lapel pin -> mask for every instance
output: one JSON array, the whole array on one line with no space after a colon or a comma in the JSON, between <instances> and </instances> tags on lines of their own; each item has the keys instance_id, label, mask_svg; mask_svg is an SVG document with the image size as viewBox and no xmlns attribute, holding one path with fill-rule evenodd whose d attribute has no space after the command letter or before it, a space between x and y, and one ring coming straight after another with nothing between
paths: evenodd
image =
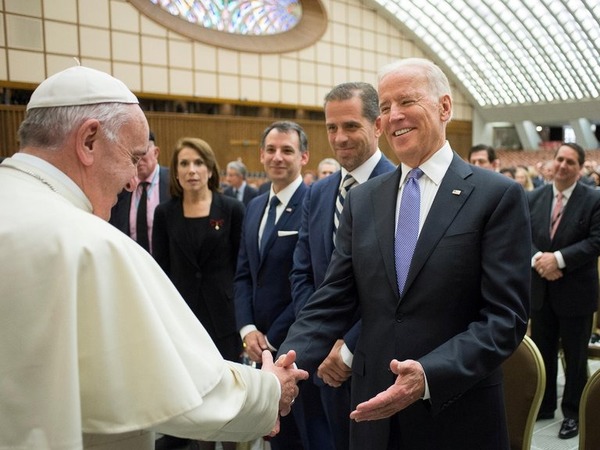
<instances>
[{"instance_id":1,"label":"lapel pin","mask_svg":"<svg viewBox=\"0 0 600 450\"><path fill-rule=\"evenodd\" d=\"M292 212L292 208L286 208L285 212L286 210L286 212L291 213Z\"/></svg>"},{"instance_id":2,"label":"lapel pin","mask_svg":"<svg viewBox=\"0 0 600 450\"><path fill-rule=\"evenodd\" d=\"M453 190L452 193L453 195L457 195L457 196L461 194L462 191L457 189Z\"/></svg>"}]
</instances>

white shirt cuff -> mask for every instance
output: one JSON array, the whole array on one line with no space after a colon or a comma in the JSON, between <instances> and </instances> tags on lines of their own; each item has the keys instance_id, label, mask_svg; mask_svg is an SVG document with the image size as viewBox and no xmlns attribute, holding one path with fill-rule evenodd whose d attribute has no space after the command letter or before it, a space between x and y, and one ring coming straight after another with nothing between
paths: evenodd
<instances>
[{"instance_id":1,"label":"white shirt cuff","mask_svg":"<svg viewBox=\"0 0 600 450\"><path fill-rule=\"evenodd\" d=\"M346 345L345 342L340 348L340 353L342 360L347 366L351 368L352 366L353 358L353 354Z\"/></svg>"}]
</instances>

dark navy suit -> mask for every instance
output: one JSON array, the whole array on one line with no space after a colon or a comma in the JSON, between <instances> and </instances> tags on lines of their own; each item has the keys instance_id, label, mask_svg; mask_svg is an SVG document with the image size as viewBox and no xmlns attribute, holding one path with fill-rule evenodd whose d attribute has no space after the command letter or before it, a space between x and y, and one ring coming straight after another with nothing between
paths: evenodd
<instances>
[{"instance_id":1,"label":"dark navy suit","mask_svg":"<svg viewBox=\"0 0 600 450\"><path fill-rule=\"evenodd\" d=\"M352 370L352 406L365 401L386 390L397 378L389 368L390 360L417 360L424 367L431 399L416 402L387 419L350 423L350 450L388 450L390 443L402 442L396 448L411 450L437 449L452 450L477 449L504 450L509 448L504 409L501 364L521 342L527 326L530 288L530 222L525 193L521 187L506 177L469 165L455 154L439 187L419 236L403 294L398 293L394 256L395 210L402 169L375 178L350 190L346 199L336 239L336 246L324 281L303 308L279 351L296 350L298 366L313 371L323 359L337 338L353 325L356 312L360 308L362 325L359 339L355 349Z\"/></svg>"},{"instance_id":2,"label":"dark navy suit","mask_svg":"<svg viewBox=\"0 0 600 450\"><path fill-rule=\"evenodd\" d=\"M235 304L238 329L253 323L260 332L264 333L272 346L278 348L286 337L289 328L295 319L294 306L292 302L289 275L292 265L294 249L298 238L302 212L302 203L308 188L302 182L293 195L277 222L273 233L265 244L262 258L259 249L258 236L261 220L269 200L269 193L259 195L248 204L244 221L234 288ZM301 435L305 450L328 450L332 448L329 430L322 408L318 389L310 382L304 382L300 387L300 395L292 410L298 427L295 431L294 421L283 417L280 434L271 440L271 445L274 450L284 450L301 449L302 445L297 438L297 432Z\"/></svg>"},{"instance_id":3,"label":"dark navy suit","mask_svg":"<svg viewBox=\"0 0 600 450\"><path fill-rule=\"evenodd\" d=\"M290 278L292 285L292 295L296 314L301 309L318 286L322 283L334 249L333 237L335 204L341 181L341 170L313 184L304 200L300 233L294 253L294 263ZM349 445L350 379L338 388L327 386L321 380L316 380L321 389L324 406L337 450L347 450ZM358 321L343 337L346 346L353 352L360 332L360 322ZM395 166L383 155L373 170L369 179L394 170Z\"/></svg>"}]
</instances>

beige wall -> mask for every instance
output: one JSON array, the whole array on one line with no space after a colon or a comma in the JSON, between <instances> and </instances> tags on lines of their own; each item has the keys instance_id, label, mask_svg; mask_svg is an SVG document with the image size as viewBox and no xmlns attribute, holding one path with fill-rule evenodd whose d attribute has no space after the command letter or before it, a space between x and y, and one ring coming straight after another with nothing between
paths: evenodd
<instances>
[{"instance_id":1,"label":"beige wall","mask_svg":"<svg viewBox=\"0 0 600 450\"><path fill-rule=\"evenodd\" d=\"M376 82L376 71L382 65L400 57L427 56L384 17L358 0L327 0L323 2L328 14L329 25L325 34L318 42L304 50L282 54L258 54L228 50L198 43L168 30L144 16L125 0L2 0L0 4L0 86L35 85L51 74L74 64L73 57L77 57L82 64L109 72L121 79L135 92L147 96L155 95L203 100L245 100L259 103L293 105L297 107L321 108L323 95L335 84L346 81ZM464 97L455 89L455 119L472 121L472 109Z\"/></svg>"}]
</instances>

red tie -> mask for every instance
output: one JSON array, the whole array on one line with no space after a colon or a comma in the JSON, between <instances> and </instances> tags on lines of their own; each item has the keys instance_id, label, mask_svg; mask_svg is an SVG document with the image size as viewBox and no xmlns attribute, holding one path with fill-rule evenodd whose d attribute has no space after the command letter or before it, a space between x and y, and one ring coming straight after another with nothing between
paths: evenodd
<instances>
[{"instance_id":1,"label":"red tie","mask_svg":"<svg viewBox=\"0 0 600 450\"><path fill-rule=\"evenodd\" d=\"M562 192L557 193L557 198L552 214L550 232L551 240L554 236L562 215L563 205L563 196Z\"/></svg>"}]
</instances>

